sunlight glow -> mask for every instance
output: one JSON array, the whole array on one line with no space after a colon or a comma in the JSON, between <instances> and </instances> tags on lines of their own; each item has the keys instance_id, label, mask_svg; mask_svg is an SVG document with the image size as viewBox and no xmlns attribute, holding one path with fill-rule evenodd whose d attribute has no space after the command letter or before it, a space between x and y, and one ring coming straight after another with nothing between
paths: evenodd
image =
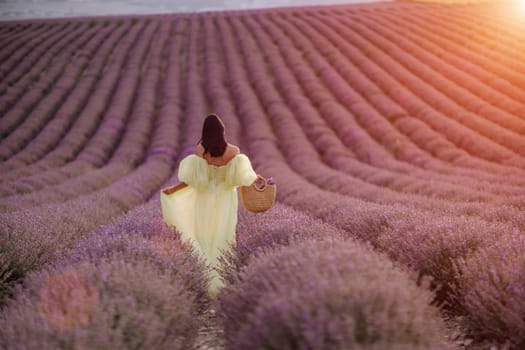
<instances>
[{"instance_id":1,"label":"sunlight glow","mask_svg":"<svg viewBox=\"0 0 525 350\"><path fill-rule=\"evenodd\" d=\"M525 23L525 0L511 0L502 4L502 6L498 8L495 8L495 12L494 15L503 19L506 19L514 21L518 20L517 24Z\"/></svg>"},{"instance_id":2,"label":"sunlight glow","mask_svg":"<svg viewBox=\"0 0 525 350\"><path fill-rule=\"evenodd\" d=\"M518 5L519 9L521 13L525 13L525 0L521 0Z\"/></svg>"}]
</instances>

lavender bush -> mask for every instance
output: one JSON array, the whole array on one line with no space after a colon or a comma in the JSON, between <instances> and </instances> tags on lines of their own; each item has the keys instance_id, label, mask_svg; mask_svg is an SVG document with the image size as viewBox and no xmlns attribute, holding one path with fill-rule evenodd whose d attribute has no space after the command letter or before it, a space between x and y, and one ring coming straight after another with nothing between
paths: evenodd
<instances>
[{"instance_id":1,"label":"lavender bush","mask_svg":"<svg viewBox=\"0 0 525 350\"><path fill-rule=\"evenodd\" d=\"M473 255L460 260L457 265L459 278L457 292L468 316L467 324L478 338L485 339L494 339L502 343L507 343L517 350L525 346L525 292L525 238L522 232L517 231L512 234L505 235L482 247Z\"/></svg>"},{"instance_id":2,"label":"lavender bush","mask_svg":"<svg viewBox=\"0 0 525 350\"><path fill-rule=\"evenodd\" d=\"M394 346L407 349L451 349L445 338L444 326L437 309L429 305L433 294L417 286L408 274L393 265L391 261L361 244L349 240L333 239L323 241L311 240L280 248L255 257L241 271L234 282L223 290L219 296L219 300L227 345L231 349L339 349L358 348L386 349Z\"/></svg>"},{"instance_id":3,"label":"lavender bush","mask_svg":"<svg viewBox=\"0 0 525 350\"><path fill-rule=\"evenodd\" d=\"M488 222L476 217L456 217L449 215L423 215L419 212L406 210L404 216L389 220L390 227L384 230L375 243L380 250L385 252L393 259L417 271L419 275L431 276L433 280L433 288L437 289L436 295L438 303L446 303L449 310L457 312L458 302L453 291L456 286L458 276L454 267L459 259L471 256L480 248L496 240L498 233L512 232L515 228L511 225L500 222Z\"/></svg>"},{"instance_id":4,"label":"lavender bush","mask_svg":"<svg viewBox=\"0 0 525 350\"><path fill-rule=\"evenodd\" d=\"M303 240L316 237L317 239L343 237L348 234L330 225L301 212L295 210L290 207L277 203L271 210L255 215L243 211L239 216L237 231L236 244L220 258L221 263L219 268L221 276L228 282L232 283L240 269L247 264L251 257L260 253L283 246L287 246Z\"/></svg>"},{"instance_id":5,"label":"lavender bush","mask_svg":"<svg viewBox=\"0 0 525 350\"><path fill-rule=\"evenodd\" d=\"M61 203L43 204L37 207L9 213L0 213L0 255L5 256L1 259L8 262L8 270L12 271L9 278L2 277L0 281L0 290L5 290L29 271L37 269L53 259L58 251L66 248L83 237L84 235L105 224L113 218L118 216L145 202L153 192L157 193L159 187L171 171L171 164L153 158L137 167L132 173L116 181L104 189ZM1 297L6 294L2 292Z\"/></svg>"},{"instance_id":6,"label":"lavender bush","mask_svg":"<svg viewBox=\"0 0 525 350\"><path fill-rule=\"evenodd\" d=\"M89 201L69 203L68 208L54 205L43 206L36 210L26 210L0 215L0 260L4 263L2 268L5 272L0 277L0 301L8 294L12 284L20 280L27 272L37 270L54 259L59 251L71 245L82 236L94 228L107 222L111 217L120 213L120 209L110 205L95 207ZM105 203L111 202L111 197L101 194L90 196L92 200L96 200Z\"/></svg>"},{"instance_id":7,"label":"lavender bush","mask_svg":"<svg viewBox=\"0 0 525 350\"><path fill-rule=\"evenodd\" d=\"M60 268L46 268L39 272L30 274L25 280L25 288L18 287L17 297L9 302L0 314L0 347L7 349L133 349L187 349L194 341L199 325L191 295L185 289L180 279L155 265L142 261L127 262L120 260L111 260L67 266Z\"/></svg>"},{"instance_id":8,"label":"lavender bush","mask_svg":"<svg viewBox=\"0 0 525 350\"><path fill-rule=\"evenodd\" d=\"M158 201L154 201L139 207L122 216L76 243L71 248L60 253L60 257L52 263L56 266L65 266L82 262L93 262L116 259L128 262L142 262L154 265L165 273L177 277L200 311L204 311L208 305L208 283L206 266L203 260L199 258L190 245L181 241L179 233L162 221Z\"/></svg>"}]
</instances>

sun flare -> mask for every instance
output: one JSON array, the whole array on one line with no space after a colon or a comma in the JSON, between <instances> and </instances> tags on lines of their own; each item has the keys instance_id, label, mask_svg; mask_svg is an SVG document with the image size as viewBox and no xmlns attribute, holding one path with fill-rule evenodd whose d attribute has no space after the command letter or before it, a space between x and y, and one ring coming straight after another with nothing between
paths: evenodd
<instances>
[{"instance_id":1,"label":"sun flare","mask_svg":"<svg viewBox=\"0 0 525 350\"><path fill-rule=\"evenodd\" d=\"M520 0L513 3L514 4L513 8L514 7L513 11L515 11L515 15L520 16L518 17L523 18L525 15L525 0Z\"/></svg>"}]
</instances>

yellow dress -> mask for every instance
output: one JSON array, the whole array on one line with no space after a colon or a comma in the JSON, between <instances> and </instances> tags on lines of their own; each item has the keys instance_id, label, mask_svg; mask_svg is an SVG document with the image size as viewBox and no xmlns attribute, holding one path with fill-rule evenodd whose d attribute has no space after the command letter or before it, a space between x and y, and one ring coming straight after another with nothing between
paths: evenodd
<instances>
[{"instance_id":1,"label":"yellow dress","mask_svg":"<svg viewBox=\"0 0 525 350\"><path fill-rule=\"evenodd\" d=\"M179 163L178 177L180 182L185 182L188 186L170 194L160 193L163 219L168 225L175 226L182 236L181 238L191 243L212 268L217 266L219 256L222 250L227 250L235 240L235 231L237 222L238 200L236 188L240 185L248 186L256 180L257 176L251 165L249 158L243 154L237 154L226 164L222 166L209 165L205 159L193 154L186 157ZM211 269L210 294L216 294L222 283L216 271Z\"/></svg>"}]
</instances>

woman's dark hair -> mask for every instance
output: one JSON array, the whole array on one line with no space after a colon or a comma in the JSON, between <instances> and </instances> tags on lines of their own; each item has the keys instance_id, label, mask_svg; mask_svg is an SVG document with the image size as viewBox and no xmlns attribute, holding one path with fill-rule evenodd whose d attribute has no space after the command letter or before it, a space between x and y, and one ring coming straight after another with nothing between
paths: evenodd
<instances>
[{"instance_id":1,"label":"woman's dark hair","mask_svg":"<svg viewBox=\"0 0 525 350\"><path fill-rule=\"evenodd\" d=\"M206 117L203 126L202 133L202 137L200 142L204 148L204 154L209 153L213 157L218 157L223 155L227 147L227 144L225 136L225 128L223 123L221 119L215 114L211 114Z\"/></svg>"}]
</instances>

